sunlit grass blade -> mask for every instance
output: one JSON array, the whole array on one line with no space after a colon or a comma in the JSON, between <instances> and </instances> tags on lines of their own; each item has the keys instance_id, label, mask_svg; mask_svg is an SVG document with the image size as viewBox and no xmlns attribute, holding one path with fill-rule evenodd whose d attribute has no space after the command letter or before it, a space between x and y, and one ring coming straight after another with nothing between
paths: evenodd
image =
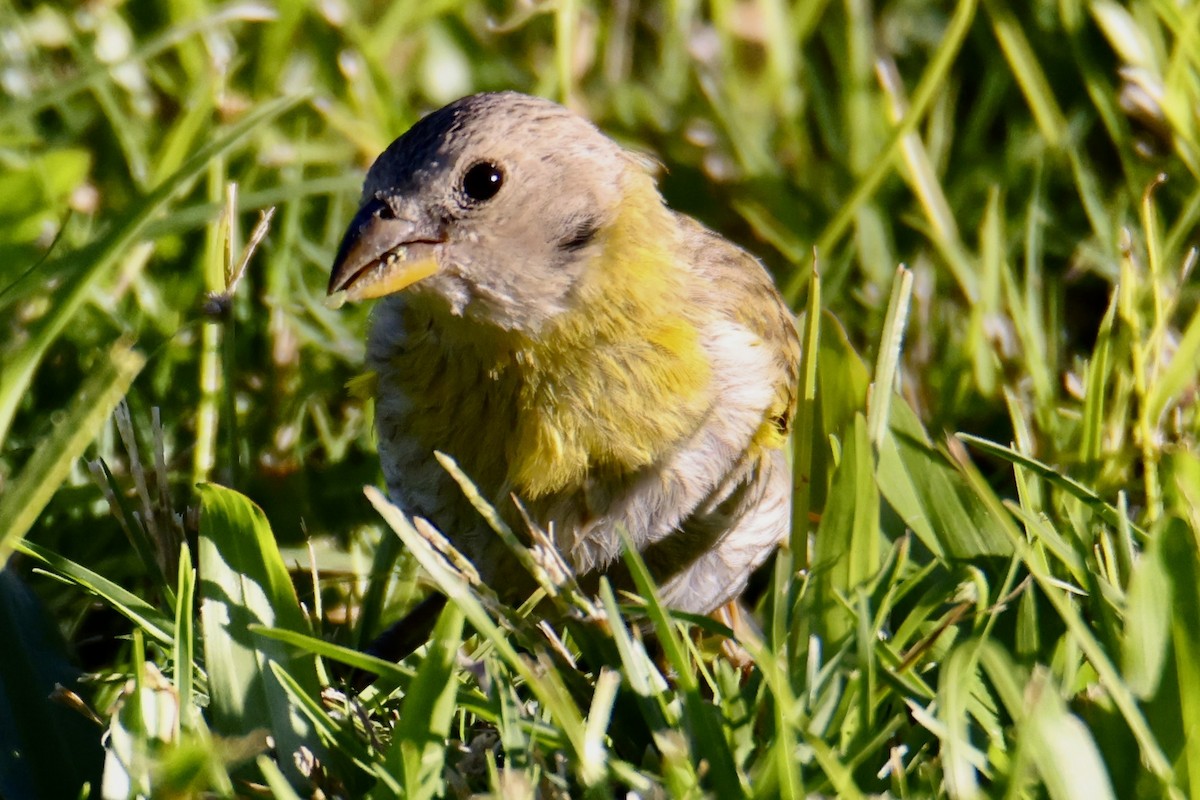
<instances>
[{"instance_id":1,"label":"sunlit grass blade","mask_svg":"<svg viewBox=\"0 0 1200 800\"><path fill-rule=\"evenodd\" d=\"M815 736L805 736L806 743L812 750L816 761L822 768L835 791L836 796L848 800L860 800L865 797L855 782L853 774L841 761L839 755L826 741Z\"/></svg>"},{"instance_id":2,"label":"sunlit grass blade","mask_svg":"<svg viewBox=\"0 0 1200 800\"><path fill-rule=\"evenodd\" d=\"M1147 549L1134 567L1127 594L1122 670L1132 690L1145 700L1152 697L1157 691L1164 667L1170 653L1169 644L1172 620L1175 615L1169 566L1166 562L1163 534L1152 538Z\"/></svg>"},{"instance_id":3,"label":"sunlit grass blade","mask_svg":"<svg viewBox=\"0 0 1200 800\"><path fill-rule=\"evenodd\" d=\"M827 503L815 539L813 566L822 610L822 633L827 642L838 643L850 632L853 622L837 599L838 594L846 595L873 577L880 566L881 532L879 528L879 496L874 477L875 463L867 439L866 420L859 414L849 430Z\"/></svg>"},{"instance_id":4,"label":"sunlit grass blade","mask_svg":"<svg viewBox=\"0 0 1200 800\"><path fill-rule=\"evenodd\" d=\"M1200 737L1197 732L1200 721L1200 565L1196 556L1197 533L1180 519L1170 518L1160 533L1162 557L1171 582L1172 604L1168 610L1179 692L1179 704L1183 732L1183 761L1186 765L1186 796L1195 797L1200 790Z\"/></svg>"},{"instance_id":5,"label":"sunlit grass blade","mask_svg":"<svg viewBox=\"0 0 1200 800\"><path fill-rule=\"evenodd\" d=\"M1054 95L1038 58L1024 33L1020 20L1007 6L1003 0L984 0L984 5L992 21L993 31L1000 43L1001 48L1026 99L1042 136L1051 148L1061 147L1061 138L1067 130L1066 119Z\"/></svg>"},{"instance_id":6,"label":"sunlit grass blade","mask_svg":"<svg viewBox=\"0 0 1200 800\"><path fill-rule=\"evenodd\" d=\"M311 735L314 741L319 741L323 746L320 751L300 750L293 759L298 762L312 758L322 762L322 769L335 769L354 781L362 778L347 769L347 761L366 774L375 772L376 762L372 761L366 745L351 729L344 728L322 704L320 700L307 692L293 676L278 662L273 660L266 663L281 690L289 699L293 713L303 717L311 729Z\"/></svg>"},{"instance_id":7,"label":"sunlit grass blade","mask_svg":"<svg viewBox=\"0 0 1200 800\"><path fill-rule=\"evenodd\" d=\"M874 447L878 447L886 432L890 418L890 402L896 386L896 377L903 339L911 298L913 277L911 271L902 265L897 268L891 296L884 321L883 338L879 348L871 396L869 400L867 422L869 439Z\"/></svg>"},{"instance_id":8,"label":"sunlit grass blade","mask_svg":"<svg viewBox=\"0 0 1200 800\"><path fill-rule=\"evenodd\" d=\"M961 238L958 223L921 137L916 131L908 131L900 141L899 154L906 168L901 174L909 183L928 225L929 235L951 274L971 303L972 314L978 307L977 287L979 280L978 272ZM876 66L878 81L887 98L892 124L900 124L908 111L907 100L896 65L889 59L880 59Z\"/></svg>"},{"instance_id":9,"label":"sunlit grass blade","mask_svg":"<svg viewBox=\"0 0 1200 800\"><path fill-rule=\"evenodd\" d=\"M292 788L276 762L266 755L257 757L256 763L273 797L277 800L302 800L300 795Z\"/></svg>"},{"instance_id":10,"label":"sunlit grass blade","mask_svg":"<svg viewBox=\"0 0 1200 800\"><path fill-rule=\"evenodd\" d=\"M145 363L145 357L127 342L122 341L113 346L97 369L80 388L63 418L49 439L43 443L7 487L0 501L0 569L4 565L16 544L34 523L74 465L111 415L113 410ZM21 391L5 382L4 394ZM3 441L4 420L0 419L0 442Z\"/></svg>"},{"instance_id":11,"label":"sunlit grass blade","mask_svg":"<svg viewBox=\"0 0 1200 800\"><path fill-rule=\"evenodd\" d=\"M172 620L145 600L99 574L31 542L22 542L17 545L17 550L50 568L54 574L96 595L136 625L156 642L168 648L172 646L174 641Z\"/></svg>"},{"instance_id":12,"label":"sunlit grass blade","mask_svg":"<svg viewBox=\"0 0 1200 800\"><path fill-rule=\"evenodd\" d=\"M174 684L179 697L180 716L176 721L176 738L181 730L196 727L198 708L195 701L193 668L196 663L195 616L195 592L197 576L192 564L190 547L184 546L181 550L176 588L176 610L173 640Z\"/></svg>"},{"instance_id":13,"label":"sunlit grass blade","mask_svg":"<svg viewBox=\"0 0 1200 800\"><path fill-rule=\"evenodd\" d=\"M397 687L401 693L408 694L417 673L412 667L383 660L377 657L305 634L278 628L266 628L259 626L251 626L251 631L258 635L280 641L326 659L336 660L353 668L379 674L382 679L382 684ZM476 689L463 686L458 689L456 704L459 708L485 721L495 722L497 718L496 710L492 703Z\"/></svg>"},{"instance_id":14,"label":"sunlit grass blade","mask_svg":"<svg viewBox=\"0 0 1200 800\"><path fill-rule=\"evenodd\" d=\"M393 740L386 759L389 771L396 776L403 788L404 795L410 798L430 798L442 792L442 775L446 753L446 741L455 707L457 681L455 655L462 639L464 616L460 606L449 604L444 608L433 633L431 641L400 711L400 722L393 730Z\"/></svg>"},{"instance_id":15,"label":"sunlit grass blade","mask_svg":"<svg viewBox=\"0 0 1200 800\"><path fill-rule=\"evenodd\" d=\"M808 287L809 295L801 332L800 384L793 428L793 512L789 545L790 555L794 564L807 564L809 559L808 546L810 523L808 518L812 500L813 462L814 439L818 433L815 429L817 388L817 366L820 349L821 309L821 285L819 272L814 267Z\"/></svg>"},{"instance_id":16,"label":"sunlit grass blade","mask_svg":"<svg viewBox=\"0 0 1200 800\"><path fill-rule=\"evenodd\" d=\"M1082 501L1094 511L1108 524L1115 526L1120 524L1121 516L1115 506L1105 501L1092 490L1060 471L1038 460L1020 453L1012 449L966 433L959 433L956 437L984 452L1029 470L1076 498ZM1130 525L1144 538L1145 532L1135 525Z\"/></svg>"},{"instance_id":17,"label":"sunlit grass blade","mask_svg":"<svg viewBox=\"0 0 1200 800\"><path fill-rule=\"evenodd\" d=\"M1183 335L1174 348L1169 362L1153 383L1146 401L1145 416L1149 423L1155 426L1161 425L1164 415L1170 404L1183 401L1187 387L1196 385L1200 372L1200 309L1192 317L1184 330Z\"/></svg>"},{"instance_id":18,"label":"sunlit grass blade","mask_svg":"<svg viewBox=\"0 0 1200 800\"><path fill-rule=\"evenodd\" d=\"M1087 369L1087 391L1084 402L1082 434L1079 451L1080 460L1093 474L1100 461L1103 449L1103 429L1110 371L1110 361L1113 356L1113 323L1116 313L1116 294L1114 293L1099 329L1096 343Z\"/></svg>"},{"instance_id":19,"label":"sunlit grass blade","mask_svg":"<svg viewBox=\"0 0 1200 800\"><path fill-rule=\"evenodd\" d=\"M284 771L295 784L304 781L292 758L304 746L321 759L323 748L314 738L310 722L293 707L291 699L270 667L272 660L284 668L311 698L319 694L314 658L308 654L294 655L280 643L253 635L250 625L281 626L305 633L308 628L286 568L278 552L272 532L261 510L241 494L220 486L206 484L198 487L201 502L198 559L201 579L199 586L205 666L208 677L214 732L228 736L242 735L255 728L267 725L275 739Z\"/></svg>"}]
</instances>

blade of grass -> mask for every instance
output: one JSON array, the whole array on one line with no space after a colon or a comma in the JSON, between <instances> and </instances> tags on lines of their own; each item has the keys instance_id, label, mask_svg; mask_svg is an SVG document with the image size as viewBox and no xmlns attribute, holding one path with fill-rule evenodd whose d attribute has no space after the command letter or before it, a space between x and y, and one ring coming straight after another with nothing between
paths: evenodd
<instances>
[{"instance_id":1,"label":"blade of grass","mask_svg":"<svg viewBox=\"0 0 1200 800\"><path fill-rule=\"evenodd\" d=\"M896 377L911 298L913 277L911 271L901 264L897 269L891 297L886 312L876 366L873 388L869 399L867 423L869 441L877 449L888 429L891 396L896 389Z\"/></svg>"},{"instance_id":2,"label":"blade of grass","mask_svg":"<svg viewBox=\"0 0 1200 800\"><path fill-rule=\"evenodd\" d=\"M253 635L250 625L280 626L301 633L309 629L266 517L258 507L233 490L210 484L199 485L200 527L198 543L202 632L214 730L221 735L238 737L266 724L272 732L285 772L296 786L306 782L292 756L305 747L321 760L325 750L315 736L309 720L299 713L269 665L274 660L312 697L318 696L319 687L314 659L309 654L294 655L279 643Z\"/></svg>"},{"instance_id":3,"label":"blade of grass","mask_svg":"<svg viewBox=\"0 0 1200 800\"><path fill-rule=\"evenodd\" d=\"M443 771L447 752L446 742L456 705L455 700L458 679L456 675L455 654L462 640L464 618L463 609L452 603L445 606L435 627L429 647L400 709L400 721L393 730L393 739L386 758L387 770L398 778L405 796L419 800L433 797L443 791Z\"/></svg>"},{"instance_id":4,"label":"blade of grass","mask_svg":"<svg viewBox=\"0 0 1200 800\"><path fill-rule=\"evenodd\" d=\"M1067 130L1066 119L1051 89L1038 57L1024 33L1021 22L1001 0L984 0L984 6L992 22L993 31L1028 104L1041 134L1052 149L1059 149L1062 145L1061 137Z\"/></svg>"},{"instance_id":5,"label":"blade of grass","mask_svg":"<svg viewBox=\"0 0 1200 800\"><path fill-rule=\"evenodd\" d=\"M311 729L313 738L324 745L323 750L331 761L348 761L364 772L374 774L378 771L390 775L386 770L377 770L380 765L373 761L364 743L350 731L345 730L321 702L312 695L279 663L273 660L267 662L270 672L284 695L288 697L296 714L303 717ZM300 751L291 758L296 761Z\"/></svg>"},{"instance_id":6,"label":"blade of grass","mask_svg":"<svg viewBox=\"0 0 1200 800\"><path fill-rule=\"evenodd\" d=\"M850 429L815 539L813 567L821 612L821 630L823 638L830 643L839 643L853 630L854 620L836 598L837 594L847 594L874 577L881 563L878 490L874 479L875 463L867 438L866 420L858 413Z\"/></svg>"},{"instance_id":7,"label":"blade of grass","mask_svg":"<svg viewBox=\"0 0 1200 800\"><path fill-rule=\"evenodd\" d=\"M929 225L929 234L951 274L974 309L978 298L978 278L971 257L962 241L957 221L921 137L913 129L903 137L900 152L907 170L901 174L909 184ZM895 125L904 120L907 108L902 81L895 63L889 59L881 58L877 64L878 83L889 98L890 121Z\"/></svg>"},{"instance_id":8,"label":"blade of grass","mask_svg":"<svg viewBox=\"0 0 1200 800\"><path fill-rule=\"evenodd\" d=\"M0 497L0 569L4 566L16 545L32 526L85 450L111 415L116 406L145 364L145 357L125 341L118 341L109 351L94 373L88 377L73 399L62 421L39 447Z\"/></svg>"},{"instance_id":9,"label":"blade of grass","mask_svg":"<svg viewBox=\"0 0 1200 800\"><path fill-rule=\"evenodd\" d=\"M809 513L811 509L813 456L815 430L817 387L817 368L820 340L821 316L821 284L819 272L814 267L809 285L809 295L801 342L800 382L793 431L793 512L789 544L790 555L794 564L807 565L811 559L808 551Z\"/></svg>"},{"instance_id":10,"label":"blade of grass","mask_svg":"<svg viewBox=\"0 0 1200 800\"><path fill-rule=\"evenodd\" d=\"M1200 560L1197 556L1197 539L1194 531L1182 519L1170 518L1160 535L1163 560L1170 575L1172 601L1170 609L1158 609L1166 612L1170 623L1179 692L1179 705L1184 734L1182 760L1186 765L1186 788L1188 797L1196 797L1200 791L1200 689Z\"/></svg>"},{"instance_id":11,"label":"blade of grass","mask_svg":"<svg viewBox=\"0 0 1200 800\"><path fill-rule=\"evenodd\" d=\"M173 642L174 684L179 698L180 716L176 721L174 739L179 740L181 730L191 729L196 725L199 714L194 695L195 635L195 614L194 603L196 580L196 573L192 566L190 548L186 545L181 547L176 594L176 609Z\"/></svg>"},{"instance_id":12,"label":"blade of grass","mask_svg":"<svg viewBox=\"0 0 1200 800\"><path fill-rule=\"evenodd\" d=\"M1083 502L1096 513L1107 523L1115 527L1121 524L1121 516L1117 508L1105 501L1091 489L1039 460L1022 454L1011 448L965 433L957 433L956 438L979 449L984 452L1027 469ZM1129 523L1140 536L1145 537L1147 532L1130 522Z\"/></svg>"},{"instance_id":13,"label":"blade of grass","mask_svg":"<svg viewBox=\"0 0 1200 800\"><path fill-rule=\"evenodd\" d=\"M101 575L46 549L27 541L18 542L16 549L23 554L36 560L50 568L56 576L61 576L69 582L95 594L136 625L159 644L168 648L172 647L174 642L172 621L149 603Z\"/></svg>"}]
</instances>

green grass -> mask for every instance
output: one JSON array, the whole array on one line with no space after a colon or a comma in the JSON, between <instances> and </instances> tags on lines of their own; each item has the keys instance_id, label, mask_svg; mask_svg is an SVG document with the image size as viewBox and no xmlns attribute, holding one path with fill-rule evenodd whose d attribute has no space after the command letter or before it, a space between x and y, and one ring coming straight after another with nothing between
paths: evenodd
<instances>
[{"instance_id":1,"label":"green grass","mask_svg":"<svg viewBox=\"0 0 1200 800\"><path fill-rule=\"evenodd\" d=\"M1200 217L1200 10L1157 0L852 4L766 0L648 3L236 3L2 4L0 12L0 565L0 797L246 795L257 785L277 796L694 796L1200 797L1200 309L1191 276ZM511 609L369 488L379 482L369 406L346 387L361 369L368 308L326 308L327 271L369 161L425 112L472 90L513 88L565 101L662 165L666 199L760 255L798 312L805 352L794 448L796 525L741 644L751 663L743 670L718 654L723 625L664 610L636 557L627 557L639 594L587 596L524 553L542 588L531 603ZM395 666L354 651L433 585L450 597L431 645ZM342 681L351 666L380 672L376 685L356 697Z\"/></svg>"}]
</instances>

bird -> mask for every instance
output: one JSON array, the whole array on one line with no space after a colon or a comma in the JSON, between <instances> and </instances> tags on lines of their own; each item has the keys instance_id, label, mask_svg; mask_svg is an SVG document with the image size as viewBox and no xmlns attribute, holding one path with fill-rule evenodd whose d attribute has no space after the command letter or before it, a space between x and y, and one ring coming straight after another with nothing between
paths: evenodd
<instances>
[{"instance_id":1,"label":"bird","mask_svg":"<svg viewBox=\"0 0 1200 800\"><path fill-rule=\"evenodd\" d=\"M405 513L432 523L476 567L482 581L511 593L530 590L504 545L436 458L448 454L496 508L545 532L565 562L582 578L621 573L622 528L643 557L667 607L705 615L737 599L749 577L789 535L792 483L786 452L798 385L800 346L793 314L758 258L665 203L657 187L654 161L617 143L587 119L553 101L509 91L469 95L424 116L379 155L365 176L360 205L340 242L328 285L329 294L351 301L375 300L365 359L374 377L375 423L379 456L390 499ZM392 631L392 646L377 644L372 650L393 659L423 642ZM424 637L443 599L435 595L424 607Z\"/></svg>"}]
</instances>

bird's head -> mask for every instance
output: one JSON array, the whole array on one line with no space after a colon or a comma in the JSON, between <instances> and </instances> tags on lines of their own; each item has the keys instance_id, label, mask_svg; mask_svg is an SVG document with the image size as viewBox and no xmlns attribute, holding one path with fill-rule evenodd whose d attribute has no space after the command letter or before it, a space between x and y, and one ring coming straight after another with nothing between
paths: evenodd
<instances>
[{"instance_id":1,"label":"bird's head","mask_svg":"<svg viewBox=\"0 0 1200 800\"><path fill-rule=\"evenodd\" d=\"M350 301L378 297L405 290L414 298L442 305L449 313L515 331L531 333L575 305L581 281L619 219L629 218L629 208L644 208L643 216L666 212L641 162L582 118L552 102L512 92L468 96L422 119L386 149L367 173L361 205L344 236L332 270L329 293L343 292Z\"/></svg>"}]
</instances>

